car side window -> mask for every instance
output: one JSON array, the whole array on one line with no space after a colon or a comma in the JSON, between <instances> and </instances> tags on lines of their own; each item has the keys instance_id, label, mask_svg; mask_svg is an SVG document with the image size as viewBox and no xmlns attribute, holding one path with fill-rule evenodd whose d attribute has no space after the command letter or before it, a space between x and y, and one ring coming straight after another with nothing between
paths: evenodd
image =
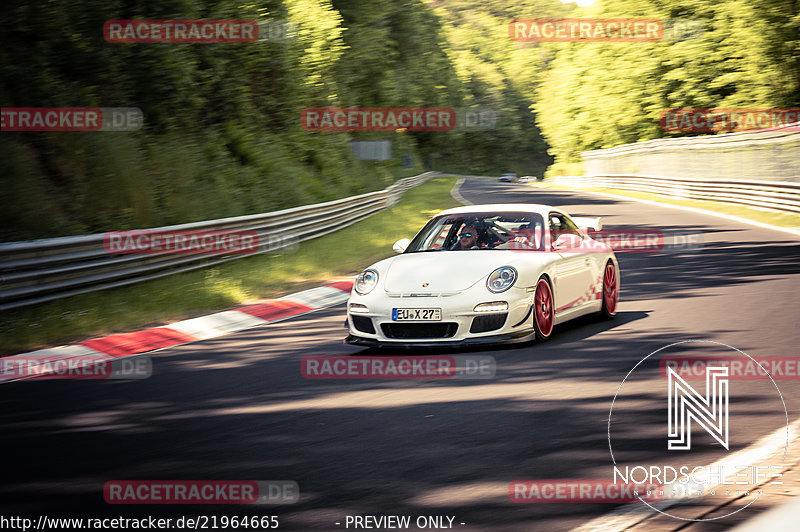
<instances>
[{"instance_id":1,"label":"car side window","mask_svg":"<svg viewBox=\"0 0 800 532\"><path fill-rule=\"evenodd\" d=\"M573 234L582 238L582 236L577 226L570 219L559 213L551 212L549 215L549 222L550 226L551 242L553 243L563 234Z\"/></svg>"},{"instance_id":2,"label":"car side window","mask_svg":"<svg viewBox=\"0 0 800 532\"><path fill-rule=\"evenodd\" d=\"M581 231L573 221L568 217L562 215L562 221L568 232L582 237Z\"/></svg>"},{"instance_id":3,"label":"car side window","mask_svg":"<svg viewBox=\"0 0 800 532\"><path fill-rule=\"evenodd\" d=\"M443 247L449 233L452 227L452 223L445 223L437 234L434 235L435 237L430 246L429 245L430 249L440 249Z\"/></svg>"}]
</instances>

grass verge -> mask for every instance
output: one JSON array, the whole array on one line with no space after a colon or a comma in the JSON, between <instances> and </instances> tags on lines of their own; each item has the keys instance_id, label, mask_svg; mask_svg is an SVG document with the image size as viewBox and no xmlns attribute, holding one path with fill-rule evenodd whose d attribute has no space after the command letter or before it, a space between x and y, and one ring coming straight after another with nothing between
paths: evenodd
<instances>
[{"instance_id":1,"label":"grass verge","mask_svg":"<svg viewBox=\"0 0 800 532\"><path fill-rule=\"evenodd\" d=\"M593 192L604 192L634 198L656 201L660 203L692 207L722 213L776 226L796 229L800 229L800 215L760 209L712 201L700 200L685 200L649 193L619 189L593 187L578 189ZM552 188L575 190L569 187L545 183L532 184Z\"/></svg>"},{"instance_id":2,"label":"grass verge","mask_svg":"<svg viewBox=\"0 0 800 532\"><path fill-rule=\"evenodd\" d=\"M0 353L7 354L80 340L88 337L152 326L267 298L277 297L318 285L335 277L353 275L371 263L391 255L391 245L398 239L413 236L432 214L458 204L449 194L457 178L438 178L408 191L399 202L391 208L329 235L300 243L292 253L275 253L244 258L207 269L179 274L130 286L85 294L6 312L0 325Z\"/></svg>"}]
</instances>

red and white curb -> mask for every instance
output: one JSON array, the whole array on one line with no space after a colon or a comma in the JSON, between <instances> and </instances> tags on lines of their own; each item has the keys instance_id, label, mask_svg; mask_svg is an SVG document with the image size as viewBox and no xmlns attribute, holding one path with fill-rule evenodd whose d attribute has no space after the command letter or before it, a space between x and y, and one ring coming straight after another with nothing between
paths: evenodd
<instances>
[{"instance_id":1,"label":"red and white curb","mask_svg":"<svg viewBox=\"0 0 800 532\"><path fill-rule=\"evenodd\" d=\"M28 361L39 359L50 362L76 360L92 360L101 361L145 353L192 342L218 337L259 326L280 321L314 311L332 307L345 302L349 297L354 280L346 279L272 300L182 321L140 331L118 334L87 340L74 345L54 347L5 357L1 361L24 360ZM6 378L0 373L0 383L21 379L18 377Z\"/></svg>"}]
</instances>

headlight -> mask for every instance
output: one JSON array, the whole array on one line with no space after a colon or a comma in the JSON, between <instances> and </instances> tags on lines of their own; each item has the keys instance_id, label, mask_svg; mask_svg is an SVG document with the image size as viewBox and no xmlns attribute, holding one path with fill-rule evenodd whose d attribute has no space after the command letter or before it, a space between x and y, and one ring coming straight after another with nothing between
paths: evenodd
<instances>
[{"instance_id":1,"label":"headlight","mask_svg":"<svg viewBox=\"0 0 800 532\"><path fill-rule=\"evenodd\" d=\"M378 278L378 272L372 269L367 269L359 274L355 282L354 287L356 292L361 295L365 295L372 291L377 284Z\"/></svg>"},{"instance_id":2,"label":"headlight","mask_svg":"<svg viewBox=\"0 0 800 532\"><path fill-rule=\"evenodd\" d=\"M513 285L517 278L517 272L515 268L508 266L504 266L491 273L487 280L487 286L488 290L494 293L498 293L506 291Z\"/></svg>"}]
</instances>

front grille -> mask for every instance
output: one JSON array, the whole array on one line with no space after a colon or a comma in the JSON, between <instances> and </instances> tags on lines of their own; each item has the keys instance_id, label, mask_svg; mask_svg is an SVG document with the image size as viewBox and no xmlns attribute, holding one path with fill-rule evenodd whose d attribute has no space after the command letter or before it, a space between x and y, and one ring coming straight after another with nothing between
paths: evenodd
<instances>
[{"instance_id":1,"label":"front grille","mask_svg":"<svg viewBox=\"0 0 800 532\"><path fill-rule=\"evenodd\" d=\"M350 315L354 326L358 331L371 334L375 334L375 329L371 318L366 317L362 316L358 316Z\"/></svg>"},{"instance_id":2,"label":"front grille","mask_svg":"<svg viewBox=\"0 0 800 532\"><path fill-rule=\"evenodd\" d=\"M508 313L502 313L500 314L493 314L480 316L476 316L473 320L470 329L470 333L480 333L500 329L505 324Z\"/></svg>"},{"instance_id":3,"label":"front grille","mask_svg":"<svg viewBox=\"0 0 800 532\"><path fill-rule=\"evenodd\" d=\"M388 323L380 324L384 335L389 338L402 339L448 338L453 337L456 333L458 327L458 323Z\"/></svg>"}]
</instances>

